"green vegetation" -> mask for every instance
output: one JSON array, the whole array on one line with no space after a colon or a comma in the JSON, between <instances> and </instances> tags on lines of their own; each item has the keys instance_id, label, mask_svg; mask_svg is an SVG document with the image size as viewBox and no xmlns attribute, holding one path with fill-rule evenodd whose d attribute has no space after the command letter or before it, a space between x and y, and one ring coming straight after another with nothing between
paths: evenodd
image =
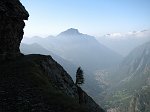
<instances>
[{"instance_id":1,"label":"green vegetation","mask_svg":"<svg viewBox=\"0 0 150 112\"><path fill-rule=\"evenodd\" d=\"M128 107L129 106L128 102L129 102L132 96L126 91L125 90L123 91L115 91L117 92L110 94L112 95L107 95L105 101L106 101L105 104L105 108L109 108L112 107L110 108L121 107Z\"/></svg>"},{"instance_id":2,"label":"green vegetation","mask_svg":"<svg viewBox=\"0 0 150 112\"><path fill-rule=\"evenodd\" d=\"M106 92L109 94L105 94L103 95L104 99L102 101L102 106L106 109L119 107L123 112L129 111L130 104L133 98L136 98L137 100L135 104L134 102L135 106L137 102L138 106L138 109L142 111L140 112L149 112L150 107L149 105L150 103L148 99L150 99L150 86L146 83L148 83L147 81L150 75L150 73L149 72L145 73L139 73L135 74L134 78L132 78L129 80L123 82L116 86L112 89ZM147 108L148 110L148 111L146 110ZM131 108L133 108L132 106Z\"/></svg>"},{"instance_id":3,"label":"green vegetation","mask_svg":"<svg viewBox=\"0 0 150 112\"><path fill-rule=\"evenodd\" d=\"M144 87L139 91L137 95L134 96L137 97L139 102L138 101L139 106L138 104L138 109L142 112L150 112L150 99L149 101L150 97L150 86L146 86Z\"/></svg>"}]
</instances>

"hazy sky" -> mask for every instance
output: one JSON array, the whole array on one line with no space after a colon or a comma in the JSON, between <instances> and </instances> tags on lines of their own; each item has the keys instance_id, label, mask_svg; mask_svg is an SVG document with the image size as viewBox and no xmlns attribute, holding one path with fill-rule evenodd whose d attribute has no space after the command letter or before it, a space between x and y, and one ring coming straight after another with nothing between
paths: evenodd
<instances>
[{"instance_id":1,"label":"hazy sky","mask_svg":"<svg viewBox=\"0 0 150 112\"><path fill-rule=\"evenodd\" d=\"M141 30L150 29L150 0L21 0L21 1L28 11L30 15L29 19L26 23L25 34L25 36L29 36L38 35L40 36L55 35L69 28L75 28L79 29L80 32L92 35L97 35L95 36L116 32L125 32Z\"/></svg>"}]
</instances>

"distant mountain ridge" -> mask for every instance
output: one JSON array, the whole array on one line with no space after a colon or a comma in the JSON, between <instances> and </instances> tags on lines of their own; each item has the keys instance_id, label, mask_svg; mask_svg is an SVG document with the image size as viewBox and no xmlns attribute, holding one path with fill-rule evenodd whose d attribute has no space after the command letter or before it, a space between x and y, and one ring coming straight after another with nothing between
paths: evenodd
<instances>
[{"instance_id":1,"label":"distant mountain ridge","mask_svg":"<svg viewBox=\"0 0 150 112\"><path fill-rule=\"evenodd\" d=\"M80 35L81 34L78 30L78 29L71 28L59 34L58 36L61 35Z\"/></svg>"},{"instance_id":2,"label":"distant mountain ridge","mask_svg":"<svg viewBox=\"0 0 150 112\"><path fill-rule=\"evenodd\" d=\"M108 48L98 42L95 38L95 37L80 33L77 29L75 29L71 28L61 33L57 36L55 37L39 38L33 37L35 38L24 38L23 42L26 43L37 43L45 48L50 50L51 51L55 54L60 56L67 60L68 60L77 65L81 66L85 69L87 69L93 71L99 69L103 69L108 68L115 65L115 64L119 63L122 58L120 55L114 52Z\"/></svg>"}]
</instances>

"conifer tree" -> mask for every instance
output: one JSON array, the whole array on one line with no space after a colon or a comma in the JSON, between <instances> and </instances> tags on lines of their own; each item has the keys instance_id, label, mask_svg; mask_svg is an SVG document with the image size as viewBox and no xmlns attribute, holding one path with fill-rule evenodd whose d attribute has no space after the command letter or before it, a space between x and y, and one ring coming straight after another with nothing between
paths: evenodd
<instances>
[{"instance_id":1,"label":"conifer tree","mask_svg":"<svg viewBox=\"0 0 150 112\"><path fill-rule=\"evenodd\" d=\"M84 83L84 75L82 74L84 74L82 69L80 68L82 67L78 67L76 74L76 84L80 86L81 85Z\"/></svg>"}]
</instances>

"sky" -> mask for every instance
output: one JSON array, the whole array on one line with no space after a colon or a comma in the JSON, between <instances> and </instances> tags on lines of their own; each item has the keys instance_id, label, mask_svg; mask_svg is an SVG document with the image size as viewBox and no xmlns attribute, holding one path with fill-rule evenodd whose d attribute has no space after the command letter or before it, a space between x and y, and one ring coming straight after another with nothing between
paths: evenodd
<instances>
[{"instance_id":1,"label":"sky","mask_svg":"<svg viewBox=\"0 0 150 112\"><path fill-rule=\"evenodd\" d=\"M29 20L27 21L26 22L25 32L25 36L29 37L34 36L42 36L44 37L50 35L56 35L63 31L64 31L70 28L75 28L79 30L81 32L85 34L93 35L94 36L98 36L117 32L122 33L136 31L145 30L150 29L150 0L21 0L22 3L30 14Z\"/></svg>"}]
</instances>

